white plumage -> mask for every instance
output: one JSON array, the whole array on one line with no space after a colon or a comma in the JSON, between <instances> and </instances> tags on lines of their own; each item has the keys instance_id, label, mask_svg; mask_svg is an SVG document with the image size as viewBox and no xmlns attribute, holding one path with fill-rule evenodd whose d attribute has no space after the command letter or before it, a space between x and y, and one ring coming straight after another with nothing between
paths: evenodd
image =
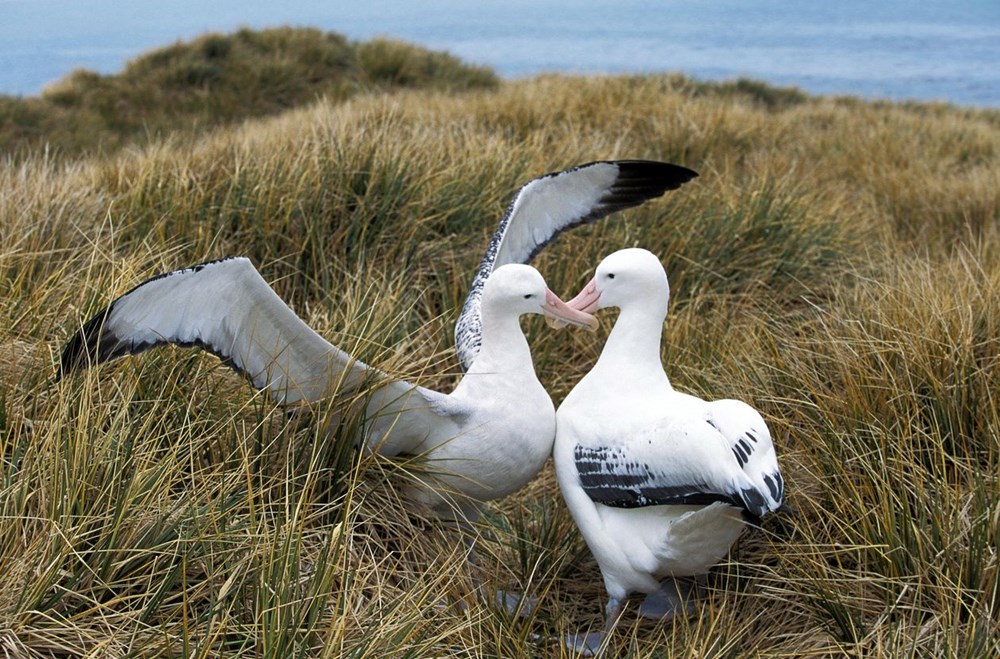
<instances>
[{"instance_id":1,"label":"white plumage","mask_svg":"<svg viewBox=\"0 0 1000 659\"><path fill-rule=\"evenodd\" d=\"M670 291L665 272L656 256L642 249L625 249L604 258L591 281L569 305L587 311L617 306L621 311L597 363L558 408L554 459L562 495L600 567L609 597L605 632L615 624L625 598L632 592L650 593L658 603L646 610L667 616L681 609L674 584L661 580L704 573L725 556L747 523L781 507L785 490L768 428L758 412L739 400L707 401L674 390L660 362L660 341ZM581 651L594 652L604 640L599 634L573 640Z\"/></svg>"}]
</instances>

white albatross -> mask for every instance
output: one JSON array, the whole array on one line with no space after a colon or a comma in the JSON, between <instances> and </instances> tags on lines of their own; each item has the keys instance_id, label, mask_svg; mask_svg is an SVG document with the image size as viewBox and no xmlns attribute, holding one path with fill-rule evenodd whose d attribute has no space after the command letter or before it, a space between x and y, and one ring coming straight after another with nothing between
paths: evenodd
<instances>
[{"instance_id":1,"label":"white albatross","mask_svg":"<svg viewBox=\"0 0 1000 659\"><path fill-rule=\"evenodd\" d=\"M669 300L669 286L663 266L655 255L643 249L626 249L611 254L599 264L594 278L569 305L588 312L611 307L619 308L620 314L593 369L576 385L558 409L554 459L560 490L578 527L600 567L608 596L604 632L569 637L567 643L584 654L597 653L620 615L625 597L636 592L648 594L639 612L648 617L668 617L686 609L674 578L703 574L726 555L746 524L782 507L784 488L769 430L758 412L739 400L708 401L673 390L660 359L661 334Z\"/></svg>"},{"instance_id":2,"label":"white albatross","mask_svg":"<svg viewBox=\"0 0 1000 659\"><path fill-rule=\"evenodd\" d=\"M115 300L106 311L94 317L67 345L62 356L65 364L81 363L84 354L106 359L151 348L165 342L208 349L260 388L285 402L320 400L334 382L341 392L354 391L364 384L375 385L365 410L365 448L387 455L409 454L437 462L442 466L425 481L409 483L409 498L443 517L476 518L477 503L506 495L524 485L539 471L550 453L555 421L553 403L537 378L519 316L536 313L579 326L597 327L592 315L571 309L549 290L536 268L514 263L497 268L484 284L482 298L481 347L475 362L450 395L387 377L320 337L285 305L246 258L228 258L154 278Z\"/></svg>"},{"instance_id":3,"label":"white albatross","mask_svg":"<svg viewBox=\"0 0 1000 659\"><path fill-rule=\"evenodd\" d=\"M412 498L446 517L476 518L480 502L504 496L526 484L541 468L550 453L554 436L554 407L535 375L528 345L516 318L523 313L548 313L582 326L594 321L586 314L573 314L547 288L535 269L515 262L526 261L560 232L659 196L695 177L696 172L668 163L629 160L591 163L535 179L519 189L496 231L477 272L456 328L457 351L467 374L450 395L389 378L331 344L306 325L267 284L248 259L236 256L156 276L130 290L82 325L62 351L60 374L168 343L210 351L281 403L316 402L333 392L351 392L376 378L382 381L367 405L365 447L385 455L414 455L439 468L433 479L411 489Z\"/></svg>"}]
</instances>

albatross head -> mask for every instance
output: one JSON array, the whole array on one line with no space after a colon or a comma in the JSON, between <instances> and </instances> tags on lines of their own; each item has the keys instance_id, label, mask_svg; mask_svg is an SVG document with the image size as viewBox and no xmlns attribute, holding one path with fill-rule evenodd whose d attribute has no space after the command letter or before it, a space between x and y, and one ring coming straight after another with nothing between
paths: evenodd
<instances>
[{"instance_id":1,"label":"albatross head","mask_svg":"<svg viewBox=\"0 0 1000 659\"><path fill-rule=\"evenodd\" d=\"M617 251L608 256L598 265L594 277L577 296L566 304L572 308L590 313L604 308L617 307L622 309L639 304L648 306L654 303L662 303L662 310L665 316L669 293L669 287L665 270L657 256L647 250L639 248L630 248Z\"/></svg>"},{"instance_id":2,"label":"albatross head","mask_svg":"<svg viewBox=\"0 0 1000 659\"><path fill-rule=\"evenodd\" d=\"M542 314L556 322L595 330L598 320L588 313L570 307L548 288L541 274L533 267L520 264L508 264L497 268L486 281L482 298L483 314L518 316L531 313Z\"/></svg>"}]
</instances>

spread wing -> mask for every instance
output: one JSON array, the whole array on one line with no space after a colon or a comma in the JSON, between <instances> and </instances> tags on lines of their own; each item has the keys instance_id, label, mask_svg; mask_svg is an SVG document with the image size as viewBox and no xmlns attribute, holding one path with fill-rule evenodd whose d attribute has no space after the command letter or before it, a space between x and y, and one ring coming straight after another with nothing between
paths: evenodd
<instances>
[{"instance_id":1,"label":"spread wing","mask_svg":"<svg viewBox=\"0 0 1000 659\"><path fill-rule=\"evenodd\" d=\"M275 399L285 403L319 400L336 383L352 390L374 372L318 335L287 306L263 279L247 258L237 257L210 262L163 274L141 283L88 320L66 345L62 353L60 374L150 349L167 343L187 347L200 347L214 354L235 370L245 375L257 389L268 389Z\"/></svg>"},{"instance_id":2,"label":"spread wing","mask_svg":"<svg viewBox=\"0 0 1000 659\"><path fill-rule=\"evenodd\" d=\"M85 323L64 347L59 375L165 344L204 348L247 377L256 389L267 390L277 402L288 403L317 401L334 392L351 392L364 385L384 381L374 390L367 408L369 444L384 453L393 454L409 451L431 433L447 432L464 418L466 412L443 394L394 379L360 362L316 333L281 300L247 258L238 257L205 263L157 276L131 289Z\"/></svg>"},{"instance_id":3,"label":"spread wing","mask_svg":"<svg viewBox=\"0 0 1000 659\"><path fill-rule=\"evenodd\" d=\"M591 500L612 507L630 508L661 505L705 505L719 501L741 508L752 518L758 518L771 510L769 502L739 465L725 438L707 422L695 419L654 426L640 431L627 438L608 438L594 445L577 445L574 450L574 460L581 487Z\"/></svg>"},{"instance_id":4,"label":"spread wing","mask_svg":"<svg viewBox=\"0 0 1000 659\"><path fill-rule=\"evenodd\" d=\"M576 226L593 222L613 212L635 206L677 188L697 176L696 172L681 166L663 162L639 160L593 162L559 172L544 175L524 185L515 195L491 240L473 280L455 330L456 349L463 368L468 369L478 352L480 343L480 301L485 281L496 267L510 263L527 263L548 243L561 233Z\"/></svg>"}]
</instances>

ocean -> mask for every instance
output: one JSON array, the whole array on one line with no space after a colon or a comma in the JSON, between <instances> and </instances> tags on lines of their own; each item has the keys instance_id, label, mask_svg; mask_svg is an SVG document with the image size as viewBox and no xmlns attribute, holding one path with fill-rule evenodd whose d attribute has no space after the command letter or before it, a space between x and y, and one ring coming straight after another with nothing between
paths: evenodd
<instances>
[{"instance_id":1,"label":"ocean","mask_svg":"<svg viewBox=\"0 0 1000 659\"><path fill-rule=\"evenodd\" d=\"M0 0L0 94L32 95L77 67L109 74L121 70L127 60L149 50L210 31L228 32L241 27L308 26L341 33L357 41L383 35L450 52L470 63L489 66L506 79L551 72L590 74L680 72L705 81L748 77L779 85L796 86L810 93L855 95L872 99L944 101L967 106L1000 107L1000 0L845 0L817 3L770 0L709 0L681 2L670 0L578 0L572 3L541 0L323 2L316 0L163 0L153 3L124 0Z\"/></svg>"}]
</instances>

